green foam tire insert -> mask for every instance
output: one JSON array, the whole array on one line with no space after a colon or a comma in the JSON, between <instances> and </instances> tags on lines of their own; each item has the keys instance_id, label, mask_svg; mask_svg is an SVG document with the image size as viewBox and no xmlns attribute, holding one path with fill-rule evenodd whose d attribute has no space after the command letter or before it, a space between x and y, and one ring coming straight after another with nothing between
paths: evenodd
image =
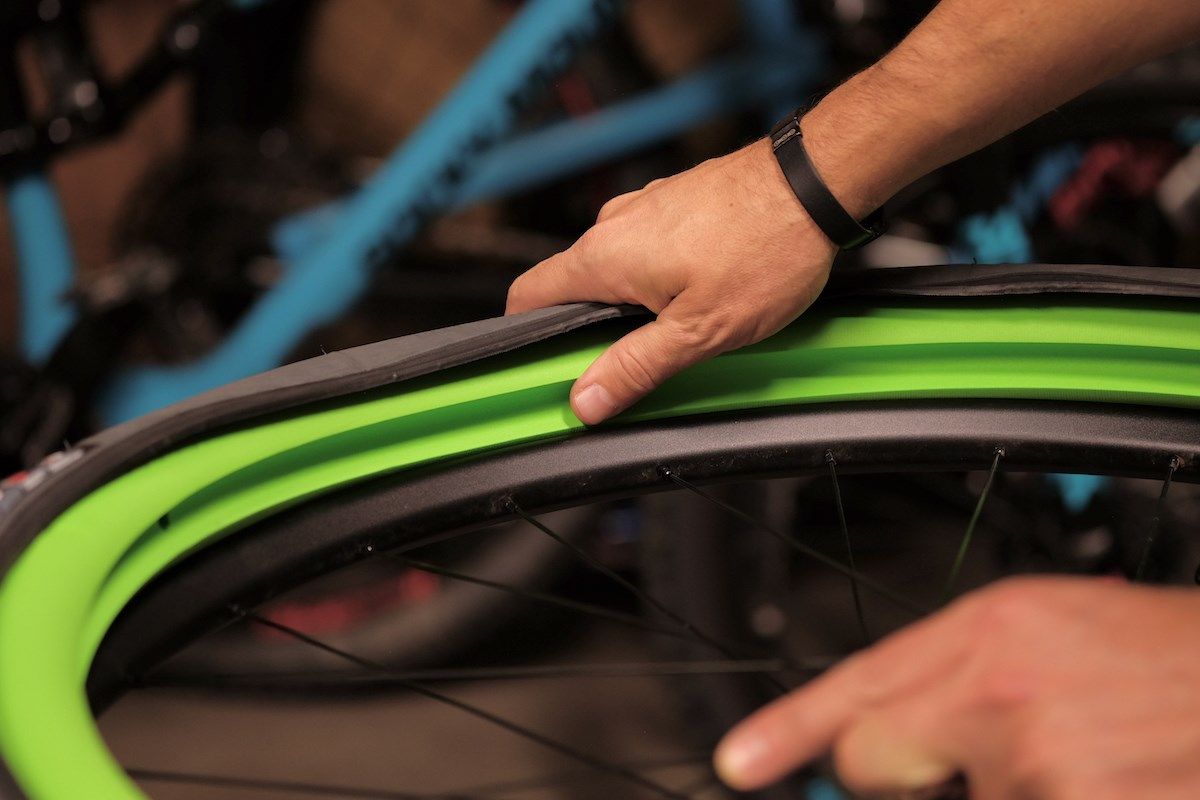
<instances>
[{"instance_id":1,"label":"green foam tire insert","mask_svg":"<svg viewBox=\"0 0 1200 800\"><path fill-rule=\"evenodd\" d=\"M607 344L612 331L585 330L487 360L224 433L177 449L118 477L77 502L54 520L19 559L0 586L0 753L25 792L35 799L132 798L143 796L106 749L90 714L83 687L91 659L111 621L138 590L171 563L256 519L325 491L378 475L523 442L581 433L566 401L571 383ZM1055 399L1200 408L1200 316L1192 304L1115 299L1107 301L1004 300L850 307L808 315L771 339L695 367L672 380L613 424L776 405L913 398Z\"/></svg>"}]
</instances>

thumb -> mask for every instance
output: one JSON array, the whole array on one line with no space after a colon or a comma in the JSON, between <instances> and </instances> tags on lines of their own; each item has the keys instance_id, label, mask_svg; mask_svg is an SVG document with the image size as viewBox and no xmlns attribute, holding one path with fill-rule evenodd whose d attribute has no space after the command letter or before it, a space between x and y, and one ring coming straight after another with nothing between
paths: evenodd
<instances>
[{"instance_id":1,"label":"thumb","mask_svg":"<svg viewBox=\"0 0 1200 800\"><path fill-rule=\"evenodd\" d=\"M909 703L905 705L882 709L855 721L839 738L834 748L834 754L837 774L848 788L863 794L916 793L924 789L926 794L949 781L957 774L954 739L949 741L947 715L930 703Z\"/></svg>"},{"instance_id":2,"label":"thumb","mask_svg":"<svg viewBox=\"0 0 1200 800\"><path fill-rule=\"evenodd\" d=\"M725 349L722 336L699 333L695 324L681 325L672 311L680 300L676 299L657 319L631 332L609 347L584 373L576 382L571 393L571 405L576 416L587 425L598 424L632 405L678 372Z\"/></svg>"}]
</instances>

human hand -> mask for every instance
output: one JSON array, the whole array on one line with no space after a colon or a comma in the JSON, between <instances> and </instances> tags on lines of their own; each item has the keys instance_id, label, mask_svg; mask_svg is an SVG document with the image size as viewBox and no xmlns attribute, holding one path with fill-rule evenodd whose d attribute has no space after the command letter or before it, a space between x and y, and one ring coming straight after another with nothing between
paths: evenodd
<instances>
[{"instance_id":1,"label":"human hand","mask_svg":"<svg viewBox=\"0 0 1200 800\"><path fill-rule=\"evenodd\" d=\"M1200 591L1151 588L1101 580L1025 578L1006 581L969 595L942 612L893 635L739 724L720 744L715 757L719 774L733 787L747 791L769 785L802 764L832 750L837 773L850 790L867 794L908 791L938 784L962 772L976 800L1050 800L1200 797L1200 608Z\"/></svg>"},{"instance_id":2,"label":"human hand","mask_svg":"<svg viewBox=\"0 0 1200 800\"><path fill-rule=\"evenodd\" d=\"M791 191L765 138L727 156L709 160L683 173L653 182L643 189L615 197L603 206L596 224L569 249L542 262L518 278L508 292L507 314L573 301L640 304L650 309L658 318L621 338L596 360L575 383L571 393L572 408L581 421L594 425L630 406L674 374L699 361L760 340L776 332L805 310L824 287L836 250L805 213Z\"/></svg>"}]
</instances>

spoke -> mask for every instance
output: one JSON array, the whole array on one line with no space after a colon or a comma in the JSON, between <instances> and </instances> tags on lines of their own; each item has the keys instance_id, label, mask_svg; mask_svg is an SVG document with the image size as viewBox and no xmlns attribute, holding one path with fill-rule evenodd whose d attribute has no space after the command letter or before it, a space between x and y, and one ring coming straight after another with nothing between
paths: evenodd
<instances>
[{"instance_id":1,"label":"spoke","mask_svg":"<svg viewBox=\"0 0 1200 800\"><path fill-rule=\"evenodd\" d=\"M176 677L146 681L142 687L202 687L307 690L335 689L351 687L368 688L405 687L408 682L460 682L496 680L596 678L631 678L694 675L742 674L764 674L784 671L789 666L781 659L769 660L697 661L653 661L643 662L439 669L377 672L341 671L212 674Z\"/></svg>"},{"instance_id":2,"label":"spoke","mask_svg":"<svg viewBox=\"0 0 1200 800\"><path fill-rule=\"evenodd\" d=\"M544 604L576 611L598 618L605 619L660 635L696 642L696 633L680 627L659 625L636 616L600 606L573 600L459 573L437 565L404 557L397 557L398 561L414 568L453 579L473 583ZM789 691L789 687L768 673L766 680L782 693ZM783 664L790 670L804 672L813 669L786 659ZM744 661L752 658L745 654L720 650L721 654L728 656L736 661ZM715 643L709 646L718 647Z\"/></svg>"},{"instance_id":3,"label":"spoke","mask_svg":"<svg viewBox=\"0 0 1200 800\"><path fill-rule=\"evenodd\" d=\"M523 519L569 551L585 564L625 590L644 603L655 609L693 636L696 640L711 647L727 657L735 657L736 647L722 642L709 635L647 592L626 579L581 547L570 541L544 524L540 520L524 511L513 499L509 498L509 507Z\"/></svg>"},{"instance_id":4,"label":"spoke","mask_svg":"<svg viewBox=\"0 0 1200 800\"><path fill-rule=\"evenodd\" d=\"M1162 528L1162 514L1167 496L1175 473L1182 463L1178 456L1173 456L1169 462L1168 471L1162 486L1156 505L1151 527L1147 535L1135 577L1135 581L1142 582L1148 568L1154 544Z\"/></svg>"},{"instance_id":5,"label":"spoke","mask_svg":"<svg viewBox=\"0 0 1200 800\"><path fill-rule=\"evenodd\" d=\"M709 501L718 507L779 539L798 552L850 578L916 616L924 616L930 613L929 609L889 588L785 533L741 510L719 499L683 478L668 468L661 467L662 473L678 485Z\"/></svg>"},{"instance_id":6,"label":"spoke","mask_svg":"<svg viewBox=\"0 0 1200 800\"><path fill-rule=\"evenodd\" d=\"M473 705L444 694L415 681L406 681L405 688L412 692L450 707L455 708L516 735L611 776L620 778L665 797L687 800L684 796L627 768L606 761ZM385 673L389 671L386 666L340 649L293 628L261 616L250 610L241 609L241 613L248 619L256 623L283 633L299 641L353 663L366 670Z\"/></svg>"},{"instance_id":7,"label":"spoke","mask_svg":"<svg viewBox=\"0 0 1200 800\"><path fill-rule=\"evenodd\" d=\"M801 672L825 672L847 658L850 654L836 655L806 656L788 659L786 663L789 669Z\"/></svg>"},{"instance_id":8,"label":"spoke","mask_svg":"<svg viewBox=\"0 0 1200 800\"><path fill-rule=\"evenodd\" d=\"M325 797L351 798L355 800L475 800L486 796L478 793L472 794L452 793L418 794L332 785L258 779L228 776L135 768L127 768L126 774L138 781L197 785L254 791Z\"/></svg>"},{"instance_id":9,"label":"spoke","mask_svg":"<svg viewBox=\"0 0 1200 800\"><path fill-rule=\"evenodd\" d=\"M840 526L846 548L848 565L851 572L850 583L856 614L865 646L870 643L872 639L867 625L857 580L854 576L858 573L842 499L836 466L836 460L832 452L827 450L825 455L830 474L836 507Z\"/></svg>"},{"instance_id":10,"label":"spoke","mask_svg":"<svg viewBox=\"0 0 1200 800\"><path fill-rule=\"evenodd\" d=\"M986 480L978 498L961 541L950 572L943 587L939 605L943 605L948 602L952 594L973 537L974 532L996 477L1001 460L1005 454L1003 448L997 448Z\"/></svg>"},{"instance_id":11,"label":"spoke","mask_svg":"<svg viewBox=\"0 0 1200 800\"><path fill-rule=\"evenodd\" d=\"M492 581L482 578L461 573L433 564L404 557L396 557L396 560L413 568L455 580L479 585L516 596L530 601L574 611L590 616L615 622L620 624L663 635L691 640L689 635L673 626L669 627L653 623L633 614L628 614L602 606L569 599L550 594Z\"/></svg>"}]
</instances>

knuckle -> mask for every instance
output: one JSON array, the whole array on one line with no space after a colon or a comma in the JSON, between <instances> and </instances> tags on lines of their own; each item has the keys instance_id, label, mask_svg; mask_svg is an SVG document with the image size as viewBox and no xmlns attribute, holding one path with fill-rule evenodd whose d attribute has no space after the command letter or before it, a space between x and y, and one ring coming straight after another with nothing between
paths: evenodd
<instances>
[{"instance_id":1,"label":"knuckle","mask_svg":"<svg viewBox=\"0 0 1200 800\"><path fill-rule=\"evenodd\" d=\"M578 239L571 249L581 261L593 261L609 237L608 226L601 221L589 229Z\"/></svg>"},{"instance_id":2,"label":"knuckle","mask_svg":"<svg viewBox=\"0 0 1200 800\"><path fill-rule=\"evenodd\" d=\"M717 312L694 317L677 323L672 330L672 336L679 346L687 351L707 356L723 351L732 342L737 340L740 335L741 324L733 315Z\"/></svg>"},{"instance_id":3,"label":"knuckle","mask_svg":"<svg viewBox=\"0 0 1200 800\"><path fill-rule=\"evenodd\" d=\"M654 389L658 383L656 379L657 372L652 355L641 343L632 342L627 346L616 349L613 353L616 370L620 377L625 383L627 389L639 394L645 394Z\"/></svg>"},{"instance_id":4,"label":"knuckle","mask_svg":"<svg viewBox=\"0 0 1200 800\"><path fill-rule=\"evenodd\" d=\"M597 216L597 222L602 222L612 217L616 212L620 205L619 199L621 195L610 199L603 204L600 209Z\"/></svg>"},{"instance_id":5,"label":"knuckle","mask_svg":"<svg viewBox=\"0 0 1200 800\"><path fill-rule=\"evenodd\" d=\"M746 316L728 313L716 314L711 322L712 328L711 339L723 346L740 346L755 337L753 331L755 324L755 320Z\"/></svg>"},{"instance_id":6,"label":"knuckle","mask_svg":"<svg viewBox=\"0 0 1200 800\"><path fill-rule=\"evenodd\" d=\"M969 683L970 701L972 707L990 716L1011 714L1030 705L1039 694L1041 681L1037 671L1027 666L991 661L976 669Z\"/></svg>"},{"instance_id":7,"label":"knuckle","mask_svg":"<svg viewBox=\"0 0 1200 800\"><path fill-rule=\"evenodd\" d=\"M981 642L1007 639L1019 635L1030 627L1045 609L1044 599L1036 581L1023 578L1005 580L987 589L974 597L975 631Z\"/></svg>"},{"instance_id":8,"label":"knuckle","mask_svg":"<svg viewBox=\"0 0 1200 800\"><path fill-rule=\"evenodd\" d=\"M712 328L712 323L705 318L677 321L667 329L672 342L681 349L690 352L704 352L711 346L715 334Z\"/></svg>"},{"instance_id":9,"label":"knuckle","mask_svg":"<svg viewBox=\"0 0 1200 800\"><path fill-rule=\"evenodd\" d=\"M526 294L528 282L526 275L521 275L515 279L509 287L507 293L506 299L508 307L513 307L519 305Z\"/></svg>"}]
</instances>

